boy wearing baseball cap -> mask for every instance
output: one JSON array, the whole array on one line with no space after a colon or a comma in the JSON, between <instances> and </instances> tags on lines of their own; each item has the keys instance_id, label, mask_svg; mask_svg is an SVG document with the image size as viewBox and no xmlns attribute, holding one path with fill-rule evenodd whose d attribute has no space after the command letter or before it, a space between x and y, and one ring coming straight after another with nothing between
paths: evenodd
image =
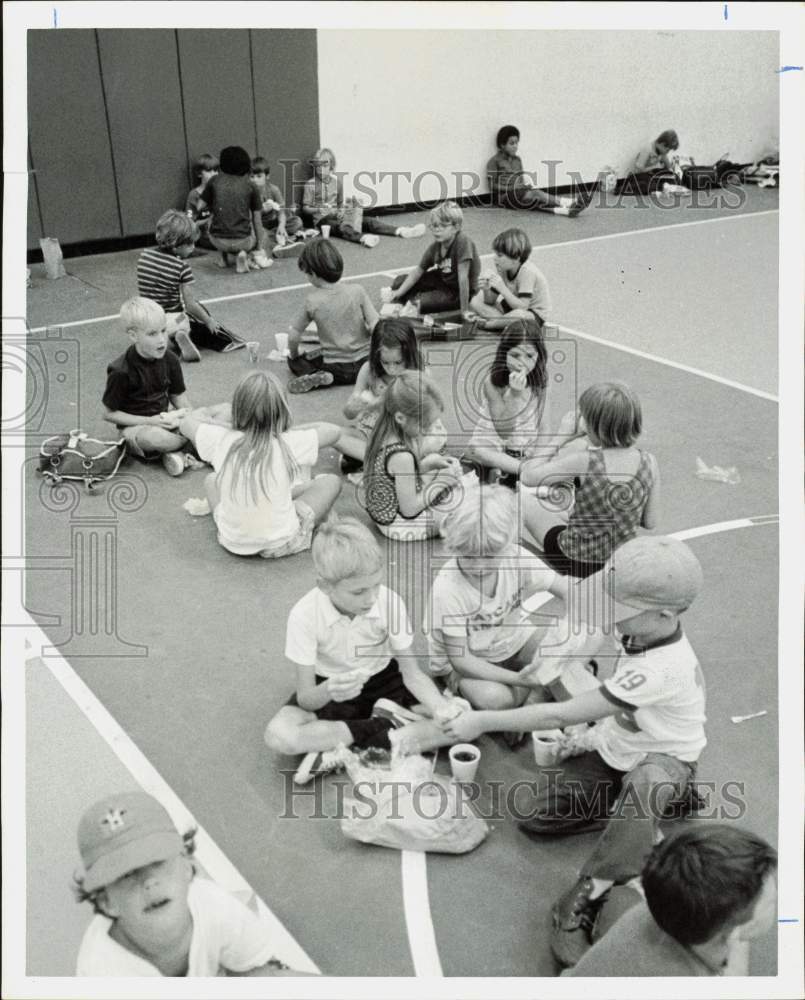
<instances>
[{"instance_id":1,"label":"boy wearing baseball cap","mask_svg":"<svg viewBox=\"0 0 805 1000\"><path fill-rule=\"evenodd\" d=\"M528 705L505 711L466 712L444 724L449 737L470 741L484 732L558 729L582 723L595 723L583 740L586 749L541 778L531 816L520 825L531 834L559 835L605 828L573 887L560 897L553 909L552 951L560 964L572 967L591 945L590 932L605 896L613 884L623 884L638 876L655 839L656 824L670 804L684 798L705 742L705 689L698 661L681 627L679 616L694 601L702 582L701 566L686 544L668 537L637 537L618 548L599 574L568 587L568 609L575 612L579 603L582 617L596 625L614 624L619 647L613 672L598 688L563 702ZM594 621L602 608L608 620Z\"/></svg>"},{"instance_id":2,"label":"boy wearing baseball cap","mask_svg":"<svg viewBox=\"0 0 805 1000\"><path fill-rule=\"evenodd\" d=\"M77 960L77 975L103 977L144 976L191 976L300 974L278 971L287 968L275 959L270 932L257 915L209 879L198 877L192 860L193 832L181 837L166 810L158 801L141 791L111 795L97 802L84 813L78 826L78 845L84 871L74 876L79 901L90 900L96 912L84 935Z\"/></svg>"}]
</instances>

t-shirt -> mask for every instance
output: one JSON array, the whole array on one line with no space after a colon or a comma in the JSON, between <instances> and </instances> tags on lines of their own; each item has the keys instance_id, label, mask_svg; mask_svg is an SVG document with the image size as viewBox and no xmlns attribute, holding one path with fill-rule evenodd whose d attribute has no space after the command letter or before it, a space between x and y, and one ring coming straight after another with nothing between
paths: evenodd
<instances>
[{"instance_id":1,"label":"t-shirt","mask_svg":"<svg viewBox=\"0 0 805 1000\"><path fill-rule=\"evenodd\" d=\"M645 903L638 903L621 917L608 932L587 951L574 967L563 972L562 977L701 977L719 974L690 950L670 936L657 925Z\"/></svg>"},{"instance_id":2,"label":"t-shirt","mask_svg":"<svg viewBox=\"0 0 805 1000\"><path fill-rule=\"evenodd\" d=\"M488 598L462 573L455 558L449 560L438 573L432 587L426 625L429 641L430 673L445 674L450 669L448 650L459 656L468 653L493 663L501 663L519 651L537 627L522 606L523 592L538 583L547 591L556 577L555 572L522 546L516 545L506 554L495 557L498 573L494 594Z\"/></svg>"},{"instance_id":3,"label":"t-shirt","mask_svg":"<svg viewBox=\"0 0 805 1000\"><path fill-rule=\"evenodd\" d=\"M197 188L193 188L188 194L186 201L185 210L188 213L192 213L192 218L197 221L202 221L208 219L211 214L208 207L201 208L201 191Z\"/></svg>"},{"instance_id":4,"label":"t-shirt","mask_svg":"<svg viewBox=\"0 0 805 1000\"><path fill-rule=\"evenodd\" d=\"M460 230L445 251L442 244L435 242L428 247L420 260L419 267L426 272L432 269L438 270L444 284L458 293L458 272L459 264L468 261L470 265L469 270L469 287L471 295L478 291L481 265L477 250L473 241Z\"/></svg>"},{"instance_id":5,"label":"t-shirt","mask_svg":"<svg viewBox=\"0 0 805 1000\"><path fill-rule=\"evenodd\" d=\"M516 155L512 156L500 149L487 163L487 174L491 193L495 193L509 189L521 181L523 173L523 165L520 157Z\"/></svg>"},{"instance_id":6,"label":"t-shirt","mask_svg":"<svg viewBox=\"0 0 805 1000\"><path fill-rule=\"evenodd\" d=\"M181 312L184 308L180 287L193 283L194 279L191 268L185 260L162 248L150 248L143 251L138 258L137 269L138 292L140 296L156 301L167 312Z\"/></svg>"},{"instance_id":7,"label":"t-shirt","mask_svg":"<svg viewBox=\"0 0 805 1000\"><path fill-rule=\"evenodd\" d=\"M381 585L377 599L368 614L351 617L340 612L325 593L316 586L294 605L289 614L287 625L285 655L292 662L305 666L314 666L317 676L328 677L364 666L373 675L383 670L393 655L409 648L413 640L413 632L405 605L397 593Z\"/></svg>"},{"instance_id":8,"label":"t-shirt","mask_svg":"<svg viewBox=\"0 0 805 1000\"><path fill-rule=\"evenodd\" d=\"M255 185L262 203L270 200L275 202L282 208L285 204L284 198L279 188L268 180L262 188ZM262 209L262 216L263 225L267 228L272 228L279 224L279 210L273 209Z\"/></svg>"},{"instance_id":9,"label":"t-shirt","mask_svg":"<svg viewBox=\"0 0 805 1000\"><path fill-rule=\"evenodd\" d=\"M326 181L315 176L305 183L303 191L303 208L312 215L314 223L318 223L325 216L337 213L343 198L337 177L331 174Z\"/></svg>"},{"instance_id":10,"label":"t-shirt","mask_svg":"<svg viewBox=\"0 0 805 1000\"><path fill-rule=\"evenodd\" d=\"M185 385L179 359L169 350L161 358L147 359L140 356L133 343L126 352L108 365L106 386L102 401L106 409L144 416L153 416L167 410L170 405L170 397L178 396L185 392Z\"/></svg>"},{"instance_id":11,"label":"t-shirt","mask_svg":"<svg viewBox=\"0 0 805 1000\"><path fill-rule=\"evenodd\" d=\"M315 321L324 363L354 363L368 358L371 332L379 317L364 288L353 283L338 283L328 287L316 288L306 298L303 317L294 324L296 329L304 329L311 321Z\"/></svg>"},{"instance_id":12,"label":"t-shirt","mask_svg":"<svg viewBox=\"0 0 805 1000\"><path fill-rule=\"evenodd\" d=\"M223 970L245 972L267 963L276 953L271 926L210 879L195 876L190 884L187 899L193 922L193 929L189 952L187 977L209 977L221 975ZM98 977L162 976L161 972L154 965L125 948L108 935L113 919L96 913L84 934L77 959L76 975Z\"/></svg>"},{"instance_id":13,"label":"t-shirt","mask_svg":"<svg viewBox=\"0 0 805 1000\"><path fill-rule=\"evenodd\" d=\"M689 762L696 761L705 745L705 687L700 665L680 625L673 635L648 648L638 646L625 637L621 641L622 650L611 677L602 683L600 692L620 710L598 722L594 731L595 746L601 757L613 768L627 772L638 765L648 753L661 753Z\"/></svg>"},{"instance_id":14,"label":"t-shirt","mask_svg":"<svg viewBox=\"0 0 805 1000\"><path fill-rule=\"evenodd\" d=\"M667 169L666 162L663 156L657 153L654 142L643 148L636 158L635 161L634 171L649 171L663 169Z\"/></svg>"},{"instance_id":15,"label":"t-shirt","mask_svg":"<svg viewBox=\"0 0 805 1000\"><path fill-rule=\"evenodd\" d=\"M201 198L209 207L212 213L212 221L210 227L210 235L233 239L248 237L252 231L252 213L261 211L262 205L260 196L255 186L248 177L220 173L212 177L201 194Z\"/></svg>"},{"instance_id":16,"label":"t-shirt","mask_svg":"<svg viewBox=\"0 0 805 1000\"><path fill-rule=\"evenodd\" d=\"M270 462L266 480L270 495L266 497L258 483L246 483L242 475L235 496L231 495L232 469L229 462L217 483L221 499L213 512L220 544L229 551L239 555L252 555L293 537L299 530L299 521L291 494L293 481L288 472L282 450L275 440L272 444ZM219 425L201 424L196 433L196 447L200 457L211 464L216 472L220 471L231 448L242 437L242 433ZM287 431L280 436L298 466L314 466L318 456L318 436L314 428ZM250 485L256 486L255 496L251 496Z\"/></svg>"},{"instance_id":17,"label":"t-shirt","mask_svg":"<svg viewBox=\"0 0 805 1000\"><path fill-rule=\"evenodd\" d=\"M536 313L544 321L551 309L551 302L547 279L541 271L530 261L526 261L520 267L512 279L501 275L504 282L509 290L521 299L528 297L523 307ZM497 307L503 312L511 311L511 307L505 302L502 295L498 295L496 302Z\"/></svg>"}]
</instances>

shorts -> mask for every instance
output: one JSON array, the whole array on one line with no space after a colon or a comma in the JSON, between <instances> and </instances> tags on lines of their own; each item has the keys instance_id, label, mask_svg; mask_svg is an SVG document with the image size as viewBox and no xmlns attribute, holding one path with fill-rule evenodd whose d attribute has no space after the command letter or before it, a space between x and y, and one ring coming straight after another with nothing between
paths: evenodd
<instances>
[{"instance_id":1,"label":"shorts","mask_svg":"<svg viewBox=\"0 0 805 1000\"><path fill-rule=\"evenodd\" d=\"M397 660L392 657L387 666L378 673L370 677L360 693L355 699L339 702L332 701L327 703L314 713L318 719L329 721L348 721L362 719L368 719L371 715L375 702L382 698L389 699L405 708L410 708L418 702L404 684ZM298 702L294 693L286 704L296 706ZM316 674L315 680L317 685L323 683L327 678Z\"/></svg>"},{"instance_id":2,"label":"shorts","mask_svg":"<svg viewBox=\"0 0 805 1000\"><path fill-rule=\"evenodd\" d=\"M291 538L280 542L260 551L259 555L266 559L273 559L295 554L310 549L312 541L312 537L315 526L315 514L313 510L305 501L299 499L294 501L294 505L299 521L298 531Z\"/></svg>"},{"instance_id":3,"label":"shorts","mask_svg":"<svg viewBox=\"0 0 805 1000\"><path fill-rule=\"evenodd\" d=\"M247 236L232 238L218 236L211 234L208 236L213 247L223 253L237 253L243 251L249 251L255 248L257 240L253 232Z\"/></svg>"},{"instance_id":4,"label":"shorts","mask_svg":"<svg viewBox=\"0 0 805 1000\"><path fill-rule=\"evenodd\" d=\"M543 540L543 561L561 575L568 575L578 578L586 578L602 570L605 563L579 561L568 556L564 553L559 544L560 535L568 528L564 523L550 527Z\"/></svg>"}]
</instances>

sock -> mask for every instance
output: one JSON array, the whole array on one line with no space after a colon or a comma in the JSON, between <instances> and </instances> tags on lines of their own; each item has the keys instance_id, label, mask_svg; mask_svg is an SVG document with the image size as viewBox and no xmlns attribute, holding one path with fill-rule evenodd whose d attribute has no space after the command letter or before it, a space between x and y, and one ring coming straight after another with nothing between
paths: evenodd
<instances>
[{"instance_id":1,"label":"sock","mask_svg":"<svg viewBox=\"0 0 805 1000\"><path fill-rule=\"evenodd\" d=\"M564 207L568 208L572 206L574 202L573 198L565 196L561 196L559 199L560 207Z\"/></svg>"},{"instance_id":2,"label":"sock","mask_svg":"<svg viewBox=\"0 0 805 1000\"><path fill-rule=\"evenodd\" d=\"M561 205L553 208L553 213L558 215L562 215L566 216L569 215L569 205Z\"/></svg>"},{"instance_id":3,"label":"sock","mask_svg":"<svg viewBox=\"0 0 805 1000\"><path fill-rule=\"evenodd\" d=\"M608 880L591 877L590 880L593 884L593 888L589 895L589 899L592 900L596 899L602 896L615 884L613 880Z\"/></svg>"},{"instance_id":4,"label":"sock","mask_svg":"<svg viewBox=\"0 0 805 1000\"><path fill-rule=\"evenodd\" d=\"M359 749L365 749L369 747L374 747L386 750L391 749L388 733L395 726L389 719L381 718L370 718L355 720L344 720L353 737L353 746Z\"/></svg>"}]
</instances>

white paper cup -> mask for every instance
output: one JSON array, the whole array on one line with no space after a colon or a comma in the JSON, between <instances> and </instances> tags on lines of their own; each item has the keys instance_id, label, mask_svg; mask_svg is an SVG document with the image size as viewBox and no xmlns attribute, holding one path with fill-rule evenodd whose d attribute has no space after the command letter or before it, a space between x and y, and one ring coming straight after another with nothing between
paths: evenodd
<instances>
[{"instance_id":1,"label":"white paper cup","mask_svg":"<svg viewBox=\"0 0 805 1000\"><path fill-rule=\"evenodd\" d=\"M246 346L250 362L254 364L258 363L259 357L260 346L259 342L247 342Z\"/></svg>"},{"instance_id":2,"label":"white paper cup","mask_svg":"<svg viewBox=\"0 0 805 1000\"><path fill-rule=\"evenodd\" d=\"M321 234L323 238L330 238L331 226L329 225L322 225L321 228Z\"/></svg>"},{"instance_id":3,"label":"white paper cup","mask_svg":"<svg viewBox=\"0 0 805 1000\"><path fill-rule=\"evenodd\" d=\"M381 302L385 304L391 302L392 290L392 286L383 286L380 291Z\"/></svg>"},{"instance_id":4,"label":"white paper cup","mask_svg":"<svg viewBox=\"0 0 805 1000\"><path fill-rule=\"evenodd\" d=\"M539 766L550 767L557 763L560 744L564 734L558 729L531 732L532 737L535 761Z\"/></svg>"},{"instance_id":5,"label":"white paper cup","mask_svg":"<svg viewBox=\"0 0 805 1000\"><path fill-rule=\"evenodd\" d=\"M288 353L288 333L277 333L275 336L275 340L276 350L283 355Z\"/></svg>"},{"instance_id":6,"label":"white paper cup","mask_svg":"<svg viewBox=\"0 0 805 1000\"><path fill-rule=\"evenodd\" d=\"M474 780L479 764L481 752L475 745L463 743L465 744L457 744L450 748L449 756L452 774L457 782L470 782Z\"/></svg>"}]
</instances>

